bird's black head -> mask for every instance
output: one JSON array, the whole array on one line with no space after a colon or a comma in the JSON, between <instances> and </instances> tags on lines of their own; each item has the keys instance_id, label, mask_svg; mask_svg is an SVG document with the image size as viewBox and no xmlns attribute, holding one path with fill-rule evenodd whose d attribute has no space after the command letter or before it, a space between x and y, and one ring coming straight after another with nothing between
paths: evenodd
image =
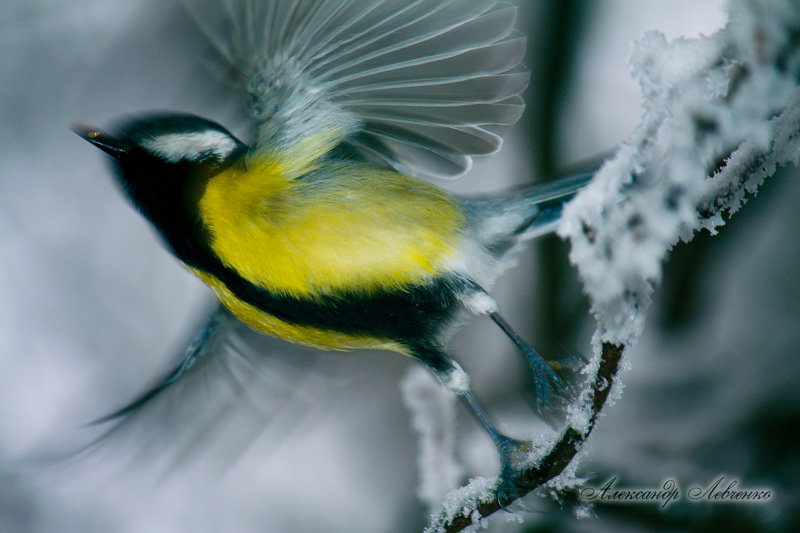
<instances>
[{"instance_id":1,"label":"bird's black head","mask_svg":"<svg viewBox=\"0 0 800 533\"><path fill-rule=\"evenodd\" d=\"M112 156L117 178L133 203L160 231L174 249L178 247L176 240L184 238L184 233L194 225L196 202L206 180L240 160L248 148L222 126L212 121L191 114L151 114L123 121L109 133L81 125L74 126L73 131L86 140Z\"/></svg>"},{"instance_id":2,"label":"bird's black head","mask_svg":"<svg viewBox=\"0 0 800 533\"><path fill-rule=\"evenodd\" d=\"M112 156L122 185L131 192L146 185L158 188L200 174L212 175L229 166L240 158L247 147L218 123L194 115L193 114L152 114L124 120L109 133L81 125L76 125L72 128L78 135Z\"/></svg>"}]
</instances>

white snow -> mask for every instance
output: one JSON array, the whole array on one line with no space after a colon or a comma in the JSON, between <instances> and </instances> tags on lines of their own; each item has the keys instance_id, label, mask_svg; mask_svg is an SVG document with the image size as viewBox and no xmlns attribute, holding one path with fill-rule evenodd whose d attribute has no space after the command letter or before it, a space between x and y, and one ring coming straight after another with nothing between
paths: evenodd
<instances>
[{"instance_id":1,"label":"white snow","mask_svg":"<svg viewBox=\"0 0 800 533\"><path fill-rule=\"evenodd\" d=\"M643 117L638 127L596 175L595 180L566 207L558 234L571 242L570 260L577 266L597 322L600 341L631 346L641 333L651 294L661 277L662 264L672 246L680 240L689 240L700 228L713 231L724 222L723 216L735 212L766 176L773 173L777 165L796 162L799 90L796 80L797 56L787 34L798 25L798 12L788 2L732 2L730 24L711 37L668 42L661 33L647 33L636 45L631 62L633 75L638 79L645 101ZM780 62L789 62L784 72L777 67ZM715 173L716 166L724 160L724 166Z\"/></svg>"},{"instance_id":2,"label":"white snow","mask_svg":"<svg viewBox=\"0 0 800 533\"><path fill-rule=\"evenodd\" d=\"M431 524L425 529L425 533L437 533L444 530L446 526L454 517L467 514L471 516L473 524L463 531L476 531L481 527L486 527L486 520L482 520L476 510L478 505L494 497L494 489L498 481L496 478L475 477L468 484L452 491L443 499L438 512L434 514Z\"/></svg>"},{"instance_id":3,"label":"white snow","mask_svg":"<svg viewBox=\"0 0 800 533\"><path fill-rule=\"evenodd\" d=\"M412 413L412 425L419 437L418 461L420 480L418 496L431 509L435 508L446 494L458 485L463 475L463 470L455 458L456 428L455 395L437 382L430 373L420 366L412 366L400 384L405 404Z\"/></svg>"}]
</instances>

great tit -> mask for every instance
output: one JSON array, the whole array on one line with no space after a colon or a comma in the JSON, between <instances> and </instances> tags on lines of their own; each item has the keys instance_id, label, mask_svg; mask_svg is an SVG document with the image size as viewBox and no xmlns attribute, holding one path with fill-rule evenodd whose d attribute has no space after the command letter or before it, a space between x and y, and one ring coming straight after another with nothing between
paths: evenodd
<instances>
[{"instance_id":1,"label":"great tit","mask_svg":"<svg viewBox=\"0 0 800 533\"><path fill-rule=\"evenodd\" d=\"M162 384L103 420L111 420L131 414L175 381L200 357L212 357L209 346L223 318L232 316L258 332L324 350L378 349L409 355L429 369L445 387L461 397L492 438L501 457L503 490L510 495L518 483L516 457L531 445L504 435L489 419L470 390L469 377L447 350L447 341L468 314L490 316L517 346L532 367L540 400L564 393L562 379L502 318L489 292L502 270L504 258L520 241L552 231L564 205L592 176L586 174L489 198L459 198L419 177L451 177L469 170L473 156L494 153L502 146L498 130L517 121L525 105L520 97L529 76L520 66L526 39L514 29L516 8L508 3L483 0L352 1L330 0L288 2L268 1L186 5L213 43L230 80L249 96L256 127L252 143L245 144L216 122L183 113L153 113L128 119L110 132L75 125L76 133L111 156L117 179L133 205L152 223L174 255L214 292L222 308L199 332L182 362Z\"/></svg>"}]
</instances>

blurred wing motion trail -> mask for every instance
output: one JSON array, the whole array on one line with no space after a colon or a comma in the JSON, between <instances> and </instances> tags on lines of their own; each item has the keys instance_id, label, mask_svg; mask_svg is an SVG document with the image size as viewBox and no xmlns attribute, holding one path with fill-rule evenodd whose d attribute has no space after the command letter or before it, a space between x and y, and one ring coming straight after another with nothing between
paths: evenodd
<instances>
[{"instance_id":1,"label":"blurred wing motion trail","mask_svg":"<svg viewBox=\"0 0 800 533\"><path fill-rule=\"evenodd\" d=\"M342 373L342 357L290 344L255 333L228 313L223 307L218 306L193 338L176 366L144 393L122 408L95 421L91 425L112 425L84 449L81 453L109 453L134 443L137 450L135 459L144 459L146 464L161 464L167 469L190 463L210 447L214 449L213 460L223 467L236 460L269 425L268 438L279 442L332 387L350 381Z\"/></svg>"}]
</instances>

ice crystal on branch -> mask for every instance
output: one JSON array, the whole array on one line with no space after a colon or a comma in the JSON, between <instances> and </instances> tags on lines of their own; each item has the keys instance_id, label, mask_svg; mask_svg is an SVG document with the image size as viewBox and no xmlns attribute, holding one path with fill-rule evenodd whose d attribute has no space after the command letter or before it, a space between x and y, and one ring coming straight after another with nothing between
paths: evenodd
<instances>
[{"instance_id":1,"label":"ice crystal on branch","mask_svg":"<svg viewBox=\"0 0 800 533\"><path fill-rule=\"evenodd\" d=\"M638 128L598 173L593 182L566 207L558 234L571 242L570 260L577 266L597 320L599 340L630 346L641 333L650 296L661 275L663 262L672 246L682 239L688 241L700 228L713 231L729 217L777 166L797 161L800 91L797 80L800 69L800 5L773 0L732 2L728 26L710 37L668 43L660 33L646 34L636 45L632 59L632 72L639 82L644 99L644 113Z\"/></svg>"}]
</instances>

